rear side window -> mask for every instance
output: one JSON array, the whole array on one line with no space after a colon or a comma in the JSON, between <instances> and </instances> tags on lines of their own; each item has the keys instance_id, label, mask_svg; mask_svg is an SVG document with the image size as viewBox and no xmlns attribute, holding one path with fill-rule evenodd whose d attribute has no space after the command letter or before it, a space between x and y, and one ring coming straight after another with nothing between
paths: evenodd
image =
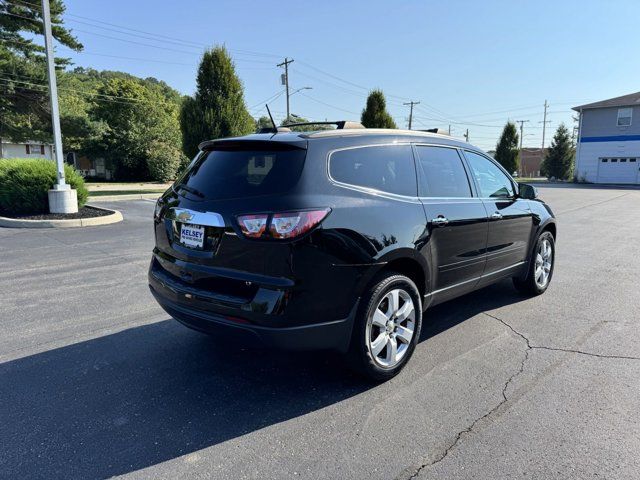
<instances>
[{"instance_id":1,"label":"rear side window","mask_svg":"<svg viewBox=\"0 0 640 480\"><path fill-rule=\"evenodd\" d=\"M185 186L184 191L205 199L221 199L276 194L285 192L291 189L299 179L304 163L306 151L298 149L272 151L260 150L216 150L203 152L192 164L184 176L177 180L174 189L179 190L181 185Z\"/></svg>"},{"instance_id":2,"label":"rear side window","mask_svg":"<svg viewBox=\"0 0 640 480\"><path fill-rule=\"evenodd\" d=\"M491 161L487 158L483 156L469 151L465 151L465 155L468 161L481 193L481 197L486 198L511 198L514 194L513 184L506 174Z\"/></svg>"},{"instance_id":3,"label":"rear side window","mask_svg":"<svg viewBox=\"0 0 640 480\"><path fill-rule=\"evenodd\" d=\"M331 154L329 168L331 177L336 181L351 185L364 187L395 194L409 196L416 196L417 186L411 145L387 145L385 146L373 146L336 151Z\"/></svg>"},{"instance_id":4,"label":"rear side window","mask_svg":"<svg viewBox=\"0 0 640 480\"><path fill-rule=\"evenodd\" d=\"M459 197L464 198L471 197L471 190L468 178L463 166L462 161L456 149L450 148L426 146L417 146L418 158L419 191L421 197Z\"/></svg>"}]
</instances>

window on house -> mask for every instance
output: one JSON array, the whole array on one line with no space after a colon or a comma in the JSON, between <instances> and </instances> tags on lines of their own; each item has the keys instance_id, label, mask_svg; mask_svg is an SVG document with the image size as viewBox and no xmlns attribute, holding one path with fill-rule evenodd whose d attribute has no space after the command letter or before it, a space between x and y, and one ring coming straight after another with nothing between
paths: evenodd
<instances>
[{"instance_id":1,"label":"window on house","mask_svg":"<svg viewBox=\"0 0 640 480\"><path fill-rule=\"evenodd\" d=\"M632 108L619 108L617 118L617 126L630 126L632 122Z\"/></svg>"},{"instance_id":2,"label":"window on house","mask_svg":"<svg viewBox=\"0 0 640 480\"><path fill-rule=\"evenodd\" d=\"M608 161L608 159L607 158L603 158L600 160L604 163L607 163Z\"/></svg>"},{"instance_id":3,"label":"window on house","mask_svg":"<svg viewBox=\"0 0 640 480\"><path fill-rule=\"evenodd\" d=\"M27 144L25 145L26 149L26 153L27 155L31 153L30 149L30 145Z\"/></svg>"},{"instance_id":4,"label":"window on house","mask_svg":"<svg viewBox=\"0 0 640 480\"><path fill-rule=\"evenodd\" d=\"M45 153L45 147L44 145L40 145L40 154L44 155Z\"/></svg>"}]
</instances>

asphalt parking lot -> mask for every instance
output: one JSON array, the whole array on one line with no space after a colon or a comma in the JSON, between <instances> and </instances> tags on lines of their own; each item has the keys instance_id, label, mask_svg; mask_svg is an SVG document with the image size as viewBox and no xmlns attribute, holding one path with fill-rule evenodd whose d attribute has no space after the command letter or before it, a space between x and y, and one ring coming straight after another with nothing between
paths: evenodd
<instances>
[{"instance_id":1,"label":"asphalt parking lot","mask_svg":"<svg viewBox=\"0 0 640 480\"><path fill-rule=\"evenodd\" d=\"M153 202L144 200L103 204L123 211L125 222L109 226L62 230L0 230L0 478L103 478L121 475L130 478L383 478L536 478L639 478L640 466L640 190L568 187L540 187L541 197L551 204L558 217L557 265L548 293L538 298L522 298L507 281L429 310L422 338L408 367L394 380L374 387L351 375L334 355L239 349L191 331L174 322L155 304L146 285L146 270L153 241L151 226Z\"/></svg>"}]
</instances>

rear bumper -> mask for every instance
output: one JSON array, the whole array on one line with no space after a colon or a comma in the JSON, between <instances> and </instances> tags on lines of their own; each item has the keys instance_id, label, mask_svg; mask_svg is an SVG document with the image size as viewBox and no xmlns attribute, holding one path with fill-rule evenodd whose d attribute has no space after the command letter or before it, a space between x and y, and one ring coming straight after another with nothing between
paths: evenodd
<instances>
[{"instance_id":1,"label":"rear bumper","mask_svg":"<svg viewBox=\"0 0 640 480\"><path fill-rule=\"evenodd\" d=\"M149 276L149 286L152 294L166 312L185 326L201 332L239 338L244 344L259 345L290 350L321 350L326 349L346 352L349 346L354 319L359 301L356 301L347 317L319 323L300 325L286 326L286 316L278 316L278 326L270 326L258 325L247 318L247 312L240 309L230 309L226 308L215 311L211 309L202 309L199 300L193 297L188 289L183 290L174 284L168 285L150 269Z\"/></svg>"}]
</instances>

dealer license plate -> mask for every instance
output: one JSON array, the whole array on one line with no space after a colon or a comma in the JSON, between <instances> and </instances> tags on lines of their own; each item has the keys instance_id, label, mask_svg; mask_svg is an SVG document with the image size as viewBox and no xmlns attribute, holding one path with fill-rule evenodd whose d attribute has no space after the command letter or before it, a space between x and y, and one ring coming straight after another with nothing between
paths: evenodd
<instances>
[{"instance_id":1,"label":"dealer license plate","mask_svg":"<svg viewBox=\"0 0 640 480\"><path fill-rule=\"evenodd\" d=\"M194 248L198 248L202 249L204 244L205 228L201 226L188 224L182 224L180 234L180 242L184 245L188 247Z\"/></svg>"}]
</instances>

